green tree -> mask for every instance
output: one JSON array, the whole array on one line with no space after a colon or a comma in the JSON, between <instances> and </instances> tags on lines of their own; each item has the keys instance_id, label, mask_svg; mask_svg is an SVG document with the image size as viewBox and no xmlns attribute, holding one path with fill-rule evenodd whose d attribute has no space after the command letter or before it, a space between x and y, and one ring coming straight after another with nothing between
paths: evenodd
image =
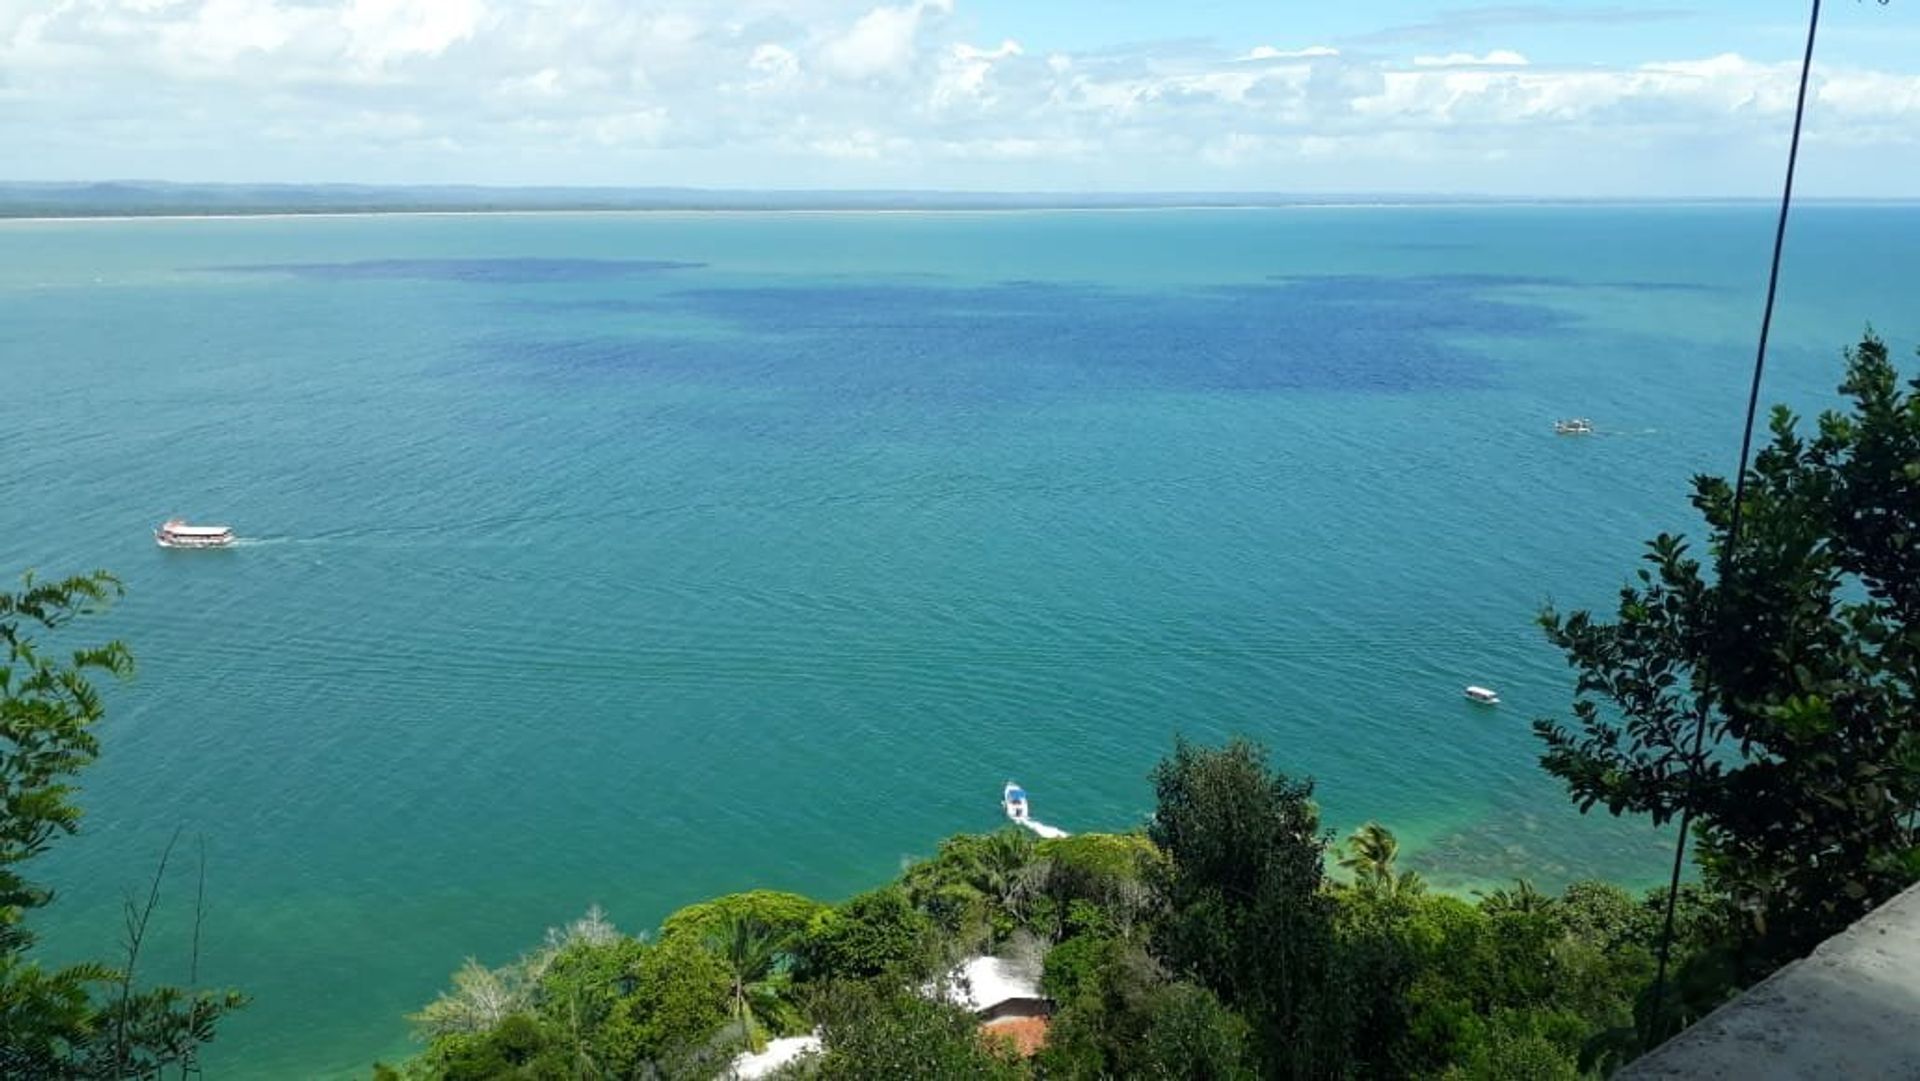
<instances>
[{"instance_id":1,"label":"green tree","mask_svg":"<svg viewBox=\"0 0 1920 1081\"><path fill-rule=\"evenodd\" d=\"M1143 833L1124 834L1083 834L1041 841L1036 848L1039 865L1046 868L1039 901L1034 904L1036 929L1055 938L1082 933L1094 922L1104 932L1130 939L1152 924L1159 902L1152 885L1164 871L1164 856ZM1039 918L1043 908L1051 922Z\"/></svg>"},{"instance_id":2,"label":"green tree","mask_svg":"<svg viewBox=\"0 0 1920 1081\"><path fill-rule=\"evenodd\" d=\"M1556 899L1538 890L1528 879L1517 879L1513 887L1499 887L1482 896L1480 908L1489 915L1512 913L1528 914L1545 912L1555 907Z\"/></svg>"},{"instance_id":3,"label":"green tree","mask_svg":"<svg viewBox=\"0 0 1920 1081\"><path fill-rule=\"evenodd\" d=\"M1254 1077L1249 1025L1209 991L1190 982L1175 981L1139 946L1106 939L1061 967L1048 957L1049 990L1066 996L1037 1060L1043 1077L1075 1079L1142 1077L1214 1079ZM1096 940L1076 937L1054 949L1053 955Z\"/></svg>"},{"instance_id":4,"label":"green tree","mask_svg":"<svg viewBox=\"0 0 1920 1081\"><path fill-rule=\"evenodd\" d=\"M1425 891L1425 884L1416 871L1400 872L1395 866L1399 850L1398 840L1391 831L1377 822L1368 822L1357 828L1349 838L1338 864L1354 874L1356 887L1363 891L1389 898L1416 896Z\"/></svg>"},{"instance_id":5,"label":"green tree","mask_svg":"<svg viewBox=\"0 0 1920 1081\"><path fill-rule=\"evenodd\" d=\"M1148 833L1170 861L1162 883L1168 911L1157 940L1162 955L1177 974L1191 975L1251 1022L1266 1073L1285 1076L1328 1076L1344 1069L1351 1021L1340 981L1333 901L1322 885L1328 839L1321 834L1312 785L1271 771L1262 748L1240 739L1217 751L1181 741L1152 774L1158 802Z\"/></svg>"},{"instance_id":6,"label":"green tree","mask_svg":"<svg viewBox=\"0 0 1920 1081\"><path fill-rule=\"evenodd\" d=\"M1584 1075L1574 1055L1563 1046L1568 1019L1524 1011L1499 1011L1491 1020L1476 1025L1474 1037L1463 1046L1459 1060L1441 1074L1444 1081L1578 1081Z\"/></svg>"},{"instance_id":7,"label":"green tree","mask_svg":"<svg viewBox=\"0 0 1920 1081\"><path fill-rule=\"evenodd\" d=\"M932 920L913 906L903 888L890 887L863 894L816 916L798 946L799 974L807 980L842 979L866 979L883 975L917 979L929 974L936 965Z\"/></svg>"},{"instance_id":8,"label":"green tree","mask_svg":"<svg viewBox=\"0 0 1920 1081\"><path fill-rule=\"evenodd\" d=\"M660 935L662 939L685 935L696 941L703 940L737 918L752 920L779 934L802 934L813 919L829 907L825 904L799 894L769 890L753 890L721 896L686 906L669 915L661 924Z\"/></svg>"},{"instance_id":9,"label":"green tree","mask_svg":"<svg viewBox=\"0 0 1920 1081\"><path fill-rule=\"evenodd\" d=\"M557 1047L549 1030L529 1014L517 1013L503 1018L491 1029L441 1045L435 1061L434 1076L444 1081L574 1081L575 1075L569 1068L564 1053Z\"/></svg>"},{"instance_id":10,"label":"green tree","mask_svg":"<svg viewBox=\"0 0 1920 1081\"><path fill-rule=\"evenodd\" d=\"M1157 990L1146 1005L1151 1019L1141 1046L1141 1061L1129 1076L1190 1079L1194 1081L1249 1081L1257 1076L1252 1066L1250 1028L1245 1020L1224 1006L1209 990L1188 983L1173 983Z\"/></svg>"},{"instance_id":11,"label":"green tree","mask_svg":"<svg viewBox=\"0 0 1920 1081\"><path fill-rule=\"evenodd\" d=\"M729 974L723 962L697 943L675 937L648 948L634 968L634 990L620 1001L609 1023L616 1038L609 1042L618 1049L609 1064L619 1077L649 1067L672 1076L693 1072L691 1066L705 1059L728 1020Z\"/></svg>"},{"instance_id":12,"label":"green tree","mask_svg":"<svg viewBox=\"0 0 1920 1081\"><path fill-rule=\"evenodd\" d=\"M728 1013L744 1034L752 1051L764 1050L767 1030L782 1031L794 1027L796 1012L785 997L787 970L791 960L787 945L795 938L792 932L778 930L750 917L733 916L707 937L706 945L722 962L728 977Z\"/></svg>"},{"instance_id":13,"label":"green tree","mask_svg":"<svg viewBox=\"0 0 1920 1081\"><path fill-rule=\"evenodd\" d=\"M1083 988L1093 987L1095 974L1111 961L1121 944L1118 940L1096 935L1079 935L1061 942L1048 951L1044 957L1041 985L1044 992L1056 1002L1070 1003L1078 998Z\"/></svg>"},{"instance_id":14,"label":"green tree","mask_svg":"<svg viewBox=\"0 0 1920 1081\"><path fill-rule=\"evenodd\" d=\"M1036 842L1026 831L1010 826L994 833L951 837L941 842L934 857L913 864L903 876L902 885L910 902L933 918L951 937L972 949L1006 937L1028 920L1028 903L1045 879L1047 866L1037 859Z\"/></svg>"},{"instance_id":15,"label":"green tree","mask_svg":"<svg viewBox=\"0 0 1920 1081\"><path fill-rule=\"evenodd\" d=\"M534 996L539 1017L545 1022L553 1044L564 1051L571 1070L579 1077L602 1077L608 1065L622 1058L617 1042L608 1040L607 1026L624 997L632 994L637 985L640 962L649 946L642 940L617 934L609 939L581 938L563 945L540 964Z\"/></svg>"},{"instance_id":16,"label":"green tree","mask_svg":"<svg viewBox=\"0 0 1920 1081\"><path fill-rule=\"evenodd\" d=\"M1041 1074L1047 1078L1086 1079L1127 1076L1143 1044L1150 1019L1147 1004L1151 995L1168 981L1166 971L1144 949L1115 941L1078 937L1056 946L1046 960L1042 985L1061 1007L1053 1018L1046 1043L1037 1058Z\"/></svg>"},{"instance_id":17,"label":"green tree","mask_svg":"<svg viewBox=\"0 0 1920 1081\"><path fill-rule=\"evenodd\" d=\"M28 575L18 593L0 592L0 814L0 1035L0 1076L46 1078L146 1078L172 1067L191 1068L201 1045L213 1039L216 1021L245 1002L240 994L183 991L172 987L137 988L134 969L146 923L158 895L159 875L146 907L129 906L131 937L122 965L84 964L48 971L29 957L35 941L27 917L52 902L52 890L26 879L23 865L46 850L57 837L76 833L81 819L72 778L96 759L100 749L93 729L105 710L91 679L96 673L123 678L134 669L131 654L122 643L77 649L61 658L37 645L36 634L57 633L77 619L102 609L121 593L120 582L103 572L43 583Z\"/></svg>"},{"instance_id":18,"label":"green tree","mask_svg":"<svg viewBox=\"0 0 1920 1081\"><path fill-rule=\"evenodd\" d=\"M988 836L970 870L970 884L1000 910L1017 920L1020 916L1028 882L1025 873L1035 859L1036 849L1035 839L1026 831L1010 826Z\"/></svg>"},{"instance_id":19,"label":"green tree","mask_svg":"<svg viewBox=\"0 0 1920 1081\"><path fill-rule=\"evenodd\" d=\"M1025 1070L1011 1050L982 1037L975 1018L963 1008L931 1000L911 990L874 983L836 983L823 987L811 1009L820 1024L823 1052L798 1072L827 1081L897 1081L904 1078L950 1081L1013 1079L1025 1076Z\"/></svg>"},{"instance_id":20,"label":"green tree","mask_svg":"<svg viewBox=\"0 0 1920 1081\"><path fill-rule=\"evenodd\" d=\"M1870 334L1845 354L1847 410L1823 413L1810 440L1784 406L1773 411L1770 440L1746 474L1737 547L1730 543L1736 488L1722 478L1695 477L1692 501L1706 522L1711 566L1703 565L1680 536L1663 534L1649 543L1645 566L1622 590L1611 622L1584 611L1543 613L1541 625L1578 674L1572 728L1546 718L1536 722L1545 768L1565 781L1575 804L1669 821L1692 810L1704 879L1745 916L1736 926L1744 978L1803 953L1920 877L1915 811L1920 804L1920 392L1920 381L1902 382L1883 342ZM1695 754L1695 726L1703 721L1705 746Z\"/></svg>"},{"instance_id":21,"label":"green tree","mask_svg":"<svg viewBox=\"0 0 1920 1081\"><path fill-rule=\"evenodd\" d=\"M419 1036L444 1048L458 1045L468 1037L484 1036L511 1016L526 1013L550 1019L574 1036L575 1044L608 1012L615 997L631 990L630 972L644 949L644 943L622 936L596 905L579 920L547 930L541 945L499 968L489 968L470 957L452 977L452 986L408 1019Z\"/></svg>"}]
</instances>

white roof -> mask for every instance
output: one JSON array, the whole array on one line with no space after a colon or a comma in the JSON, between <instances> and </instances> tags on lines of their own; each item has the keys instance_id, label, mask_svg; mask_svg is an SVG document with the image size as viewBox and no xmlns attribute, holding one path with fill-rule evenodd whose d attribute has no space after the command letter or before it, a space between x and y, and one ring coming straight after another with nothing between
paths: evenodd
<instances>
[{"instance_id":1,"label":"white roof","mask_svg":"<svg viewBox=\"0 0 1920 1081\"><path fill-rule=\"evenodd\" d=\"M797 1059L801 1055L821 1048L821 1039L817 1034L805 1036L777 1038L769 1041L765 1050L757 1054L745 1053L734 1059L731 1065L731 1076L746 1081L762 1077Z\"/></svg>"},{"instance_id":2,"label":"white roof","mask_svg":"<svg viewBox=\"0 0 1920 1081\"><path fill-rule=\"evenodd\" d=\"M1045 997L1037 980L1013 964L996 957L980 956L967 961L949 973L948 1000L976 1012L987 1010L1011 999L1036 999Z\"/></svg>"},{"instance_id":3,"label":"white roof","mask_svg":"<svg viewBox=\"0 0 1920 1081\"><path fill-rule=\"evenodd\" d=\"M182 524L168 523L162 527L167 533L184 536L217 536L231 533L231 527L223 525L207 526L198 526Z\"/></svg>"}]
</instances>

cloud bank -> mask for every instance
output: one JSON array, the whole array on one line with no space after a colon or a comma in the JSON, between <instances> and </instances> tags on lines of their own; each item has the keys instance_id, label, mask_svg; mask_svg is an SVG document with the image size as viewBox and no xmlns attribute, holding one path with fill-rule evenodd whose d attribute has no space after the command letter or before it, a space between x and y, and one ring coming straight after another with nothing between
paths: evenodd
<instances>
[{"instance_id":1,"label":"cloud bank","mask_svg":"<svg viewBox=\"0 0 1920 1081\"><path fill-rule=\"evenodd\" d=\"M1744 194L1772 185L1793 101L1795 63L1728 54L1579 67L1537 65L1515 50L1447 51L1437 23L1376 36L1359 51L1314 41L1175 42L1084 52L1040 52L1023 45L1016 26L983 26L961 0L640 3L600 0L0 0L0 129L14 179L152 176L181 179L984 188L1355 190L1568 194ZM1920 158L1920 73L1820 68L1809 124L1814 177L1838 194L1894 194Z\"/></svg>"}]
</instances>

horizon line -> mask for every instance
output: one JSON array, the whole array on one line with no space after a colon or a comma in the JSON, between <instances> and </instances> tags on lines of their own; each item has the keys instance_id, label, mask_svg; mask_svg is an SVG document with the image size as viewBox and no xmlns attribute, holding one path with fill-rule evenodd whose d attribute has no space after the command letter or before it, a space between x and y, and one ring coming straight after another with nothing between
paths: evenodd
<instances>
[{"instance_id":1,"label":"horizon line","mask_svg":"<svg viewBox=\"0 0 1920 1081\"><path fill-rule=\"evenodd\" d=\"M17 179L0 176L0 193L33 190L132 188L217 191L279 191L288 190L416 193L439 192L590 194L634 196L657 195L711 195L731 197L837 197L856 196L1023 199L1046 198L1109 200L1186 198L1210 201L1227 199L1294 200L1342 199L1349 200L1621 202L1653 201L1767 202L1778 198L1774 193L1594 193L1458 191L1382 188L1287 189L1271 188L1006 188L847 186L766 187L682 184L502 183L467 181L420 181L386 182L343 180L181 180L128 176L84 179ZM1920 201L1920 192L1904 195L1808 195L1807 201Z\"/></svg>"},{"instance_id":2,"label":"horizon line","mask_svg":"<svg viewBox=\"0 0 1920 1081\"><path fill-rule=\"evenodd\" d=\"M1604 195L1216 190L1075 191L878 188L795 188L779 189L451 184L369 184L353 182L190 182L151 180L19 181L0 179L0 221L54 221L412 215L445 214L885 212L907 213L1332 209L1727 206L1767 205L1772 198L1760 195ZM1802 204L1905 206L1920 203L1920 196L1804 196Z\"/></svg>"}]
</instances>

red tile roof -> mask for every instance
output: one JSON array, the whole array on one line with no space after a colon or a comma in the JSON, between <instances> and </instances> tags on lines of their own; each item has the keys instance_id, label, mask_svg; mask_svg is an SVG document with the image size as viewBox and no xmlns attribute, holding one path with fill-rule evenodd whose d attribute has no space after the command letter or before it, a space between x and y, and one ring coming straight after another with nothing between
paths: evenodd
<instances>
[{"instance_id":1,"label":"red tile roof","mask_svg":"<svg viewBox=\"0 0 1920 1081\"><path fill-rule=\"evenodd\" d=\"M1050 1020L1045 1017L1008 1017L989 1022L982 1026L983 1030L1011 1043L1022 1057L1029 1057L1036 1053L1045 1045Z\"/></svg>"}]
</instances>

